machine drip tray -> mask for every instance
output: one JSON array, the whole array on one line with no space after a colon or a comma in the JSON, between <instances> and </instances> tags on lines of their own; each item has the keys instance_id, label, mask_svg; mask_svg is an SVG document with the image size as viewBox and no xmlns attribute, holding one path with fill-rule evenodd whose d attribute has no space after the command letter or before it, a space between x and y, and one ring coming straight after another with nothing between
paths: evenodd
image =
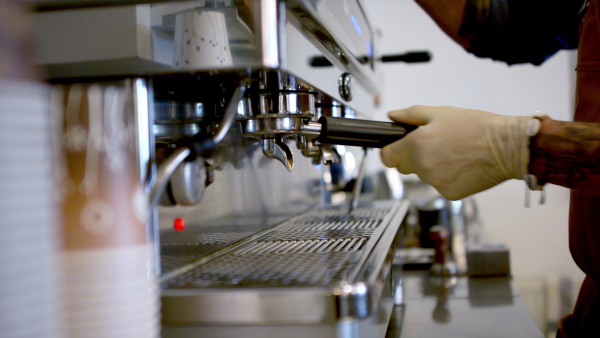
<instances>
[{"instance_id":1,"label":"machine drip tray","mask_svg":"<svg viewBox=\"0 0 600 338\"><path fill-rule=\"evenodd\" d=\"M343 320L365 318L376 312L382 297L392 289L390 273L392 259L399 242L399 229L408 209L407 201L376 201L362 204L349 215L345 206L315 209L257 233L239 231L227 233L215 226L215 234L202 233L203 245L186 246L180 237L173 243L168 242L176 237L162 236L161 248L172 247L172 252L163 252L163 266L170 264L170 278L162 281L162 325L269 325L337 323Z\"/></svg>"}]
</instances>

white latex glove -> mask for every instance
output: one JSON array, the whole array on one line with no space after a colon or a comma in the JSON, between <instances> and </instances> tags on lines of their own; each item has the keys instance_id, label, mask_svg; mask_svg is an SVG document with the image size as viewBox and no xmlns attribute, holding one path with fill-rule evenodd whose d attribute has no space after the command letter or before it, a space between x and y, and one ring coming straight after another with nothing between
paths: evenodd
<instances>
[{"instance_id":1,"label":"white latex glove","mask_svg":"<svg viewBox=\"0 0 600 338\"><path fill-rule=\"evenodd\" d=\"M523 179L526 174L529 161L529 138L526 133L527 124L531 117L523 116L507 116L494 114L486 111L449 107L414 106L410 108L388 112L392 120L403 123L422 126L402 139L383 148L380 153L383 163L389 167L396 167L401 174L415 173L424 181L438 190L447 199L456 200L487 189L509 179Z\"/></svg>"}]
</instances>

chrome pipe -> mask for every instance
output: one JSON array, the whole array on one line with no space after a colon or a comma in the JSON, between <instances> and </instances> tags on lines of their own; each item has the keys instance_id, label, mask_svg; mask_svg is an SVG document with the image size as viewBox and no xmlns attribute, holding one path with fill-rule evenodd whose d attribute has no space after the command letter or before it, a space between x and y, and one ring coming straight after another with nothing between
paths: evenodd
<instances>
[{"instance_id":1,"label":"chrome pipe","mask_svg":"<svg viewBox=\"0 0 600 338\"><path fill-rule=\"evenodd\" d=\"M166 187L170 177L179 165L191 154L191 149L184 147L176 149L174 153L169 156L158 168L155 179L151 182L150 199L151 208L156 207L160 198Z\"/></svg>"},{"instance_id":2,"label":"chrome pipe","mask_svg":"<svg viewBox=\"0 0 600 338\"><path fill-rule=\"evenodd\" d=\"M219 124L215 133L213 137L213 143L216 145L222 141L235 121L237 114L238 105L242 100L246 91L247 87L250 82L249 79L241 82L240 86L237 87L226 109L225 114L222 120Z\"/></svg>"}]
</instances>

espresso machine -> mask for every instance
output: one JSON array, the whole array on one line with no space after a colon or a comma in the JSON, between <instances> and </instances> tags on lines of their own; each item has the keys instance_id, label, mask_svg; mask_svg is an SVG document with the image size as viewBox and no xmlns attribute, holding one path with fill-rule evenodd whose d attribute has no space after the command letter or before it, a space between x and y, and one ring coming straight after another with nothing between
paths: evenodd
<instances>
[{"instance_id":1,"label":"espresso machine","mask_svg":"<svg viewBox=\"0 0 600 338\"><path fill-rule=\"evenodd\" d=\"M400 229L410 205L405 199L375 200L360 195L368 148L380 147L402 137L415 127L368 120L377 107L381 83L376 35L360 0L217 0L189 1L33 0L40 58L50 82L68 89L80 86L117 86L129 94L135 118L127 132L134 133L138 167L151 207L148 234L156 244L162 307L162 333L164 337L300 336L321 337L383 337L386 333L397 288L390 266L401 239ZM382 61L425 61L427 54L406 54L386 58Z\"/></svg>"}]
</instances>

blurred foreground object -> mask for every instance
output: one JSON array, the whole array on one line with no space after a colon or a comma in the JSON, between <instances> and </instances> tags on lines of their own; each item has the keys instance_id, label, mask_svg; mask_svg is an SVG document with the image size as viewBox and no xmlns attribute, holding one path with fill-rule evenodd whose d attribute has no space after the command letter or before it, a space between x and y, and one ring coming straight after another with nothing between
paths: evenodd
<instances>
[{"instance_id":1,"label":"blurred foreground object","mask_svg":"<svg viewBox=\"0 0 600 338\"><path fill-rule=\"evenodd\" d=\"M60 330L59 263L58 256L59 246L56 189L53 171L53 152L50 134L50 116L48 112L48 87L32 82L0 81L0 166L0 251L0 333L1 337L61 337Z\"/></svg>"},{"instance_id":2,"label":"blurred foreground object","mask_svg":"<svg viewBox=\"0 0 600 338\"><path fill-rule=\"evenodd\" d=\"M61 337L61 313L59 281L60 272L58 255L59 249L58 231L59 227L55 180L53 172L53 154L49 108L49 87L35 80L36 72L31 64L32 57L28 24L21 1L0 0L0 137L0 228L2 234L0 240L0 337Z\"/></svg>"},{"instance_id":3,"label":"blurred foreground object","mask_svg":"<svg viewBox=\"0 0 600 338\"><path fill-rule=\"evenodd\" d=\"M69 337L93 336L98 337L159 337L158 312L158 286L155 276L153 247L147 236L146 228L149 207L135 159L135 143L132 139L133 111L133 97L130 80L112 84L72 85L54 86L53 98L60 138L59 143L66 167L61 176L65 196L63 208L64 224L64 245L63 258L65 269L66 330Z\"/></svg>"}]
</instances>

